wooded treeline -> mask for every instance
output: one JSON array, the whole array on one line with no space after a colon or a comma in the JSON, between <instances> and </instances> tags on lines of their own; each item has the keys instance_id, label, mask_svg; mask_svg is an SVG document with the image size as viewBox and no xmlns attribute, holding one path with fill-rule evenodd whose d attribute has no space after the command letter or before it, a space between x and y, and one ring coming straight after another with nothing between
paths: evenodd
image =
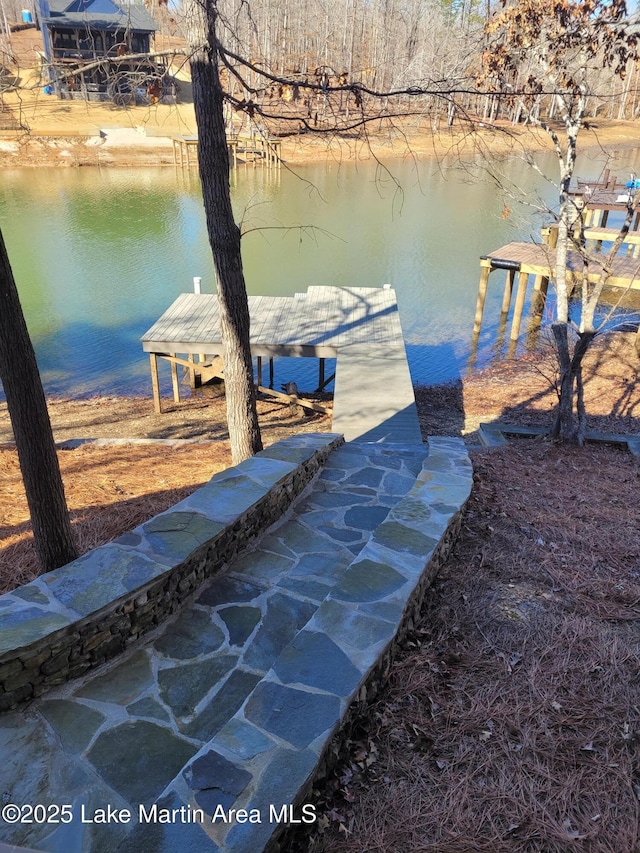
<instances>
[{"instance_id":1,"label":"wooded treeline","mask_svg":"<svg viewBox=\"0 0 640 853\"><path fill-rule=\"evenodd\" d=\"M511 93L525 84L530 72L526 59L501 94L479 94L476 83L485 51L492 49L484 28L496 5L487 0L320 0L292 4L286 0L220 0L219 36L226 49L249 62L253 69L232 60L227 87L238 102L292 101L299 97L294 85L279 85L260 75L259 70L288 81L315 82L327 90L356 84L382 94L419 88L428 92L419 100L407 94L405 105L411 102L411 112L421 112L436 123L446 117L449 122L466 113L484 120L500 118L516 123L525 120L520 105ZM639 69L631 62L625 79L621 81L594 59L589 71L588 115L615 119L634 118L640 113L638 93ZM557 112L557 101L551 93L540 95L534 109L542 116L553 119ZM344 112L362 106L346 93L332 99L332 112ZM309 104L309 118L317 120L317 103ZM376 99L377 111L385 105ZM180 6L175 13L180 25ZM396 111L402 100L394 99Z\"/></svg>"}]
</instances>

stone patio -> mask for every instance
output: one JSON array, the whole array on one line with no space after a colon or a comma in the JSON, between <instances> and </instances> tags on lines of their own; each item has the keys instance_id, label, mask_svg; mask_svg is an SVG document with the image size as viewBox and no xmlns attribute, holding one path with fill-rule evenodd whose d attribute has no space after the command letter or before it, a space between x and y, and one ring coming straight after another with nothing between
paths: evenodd
<instances>
[{"instance_id":1,"label":"stone patio","mask_svg":"<svg viewBox=\"0 0 640 853\"><path fill-rule=\"evenodd\" d=\"M368 685L425 593L450 541L471 485L471 467L461 440L432 438L427 445L351 443L332 451L318 476L285 515L182 604L176 615L112 662L41 696L23 710L9 711L0 717L0 786L4 804L69 805L70 823L0 823L1 841L58 853L123 851L255 853L277 843L277 835L293 822L314 819L312 803L305 806L306 789L323 760L324 751L354 702L365 701ZM273 446L270 461L300 454L291 440L284 447ZM207 512L207 495L196 494L181 511Z\"/></svg>"}]
</instances>

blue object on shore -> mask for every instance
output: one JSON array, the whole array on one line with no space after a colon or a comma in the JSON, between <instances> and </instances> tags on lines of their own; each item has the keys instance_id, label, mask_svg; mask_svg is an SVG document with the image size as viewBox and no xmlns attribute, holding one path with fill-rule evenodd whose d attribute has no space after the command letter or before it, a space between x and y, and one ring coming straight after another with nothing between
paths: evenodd
<instances>
[{"instance_id":1,"label":"blue object on shore","mask_svg":"<svg viewBox=\"0 0 640 853\"><path fill-rule=\"evenodd\" d=\"M53 86L49 85L46 85L43 90L44 94L48 95L52 95L54 91Z\"/></svg>"},{"instance_id":2,"label":"blue object on shore","mask_svg":"<svg viewBox=\"0 0 640 853\"><path fill-rule=\"evenodd\" d=\"M32 14L30 10L23 9L21 15L22 13L22 19L23 23L27 23L29 24L33 23L33 19Z\"/></svg>"},{"instance_id":3,"label":"blue object on shore","mask_svg":"<svg viewBox=\"0 0 640 853\"><path fill-rule=\"evenodd\" d=\"M626 188L631 189L640 189L640 179L635 179L630 181L625 184Z\"/></svg>"}]
</instances>

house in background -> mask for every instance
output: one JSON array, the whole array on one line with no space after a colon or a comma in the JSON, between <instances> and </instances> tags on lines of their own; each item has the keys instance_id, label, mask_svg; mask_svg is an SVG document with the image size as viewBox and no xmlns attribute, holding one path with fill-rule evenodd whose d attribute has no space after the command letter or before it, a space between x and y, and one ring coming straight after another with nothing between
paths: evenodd
<instances>
[{"instance_id":1,"label":"house in background","mask_svg":"<svg viewBox=\"0 0 640 853\"><path fill-rule=\"evenodd\" d=\"M157 26L143 5L109 0L38 0L38 23L42 33L45 61L49 70L50 90L62 97L108 100L124 104L144 100L156 101L162 96L166 81L166 68L164 64L145 57L134 60L118 61L118 57L134 54L143 55L151 52Z\"/></svg>"}]
</instances>

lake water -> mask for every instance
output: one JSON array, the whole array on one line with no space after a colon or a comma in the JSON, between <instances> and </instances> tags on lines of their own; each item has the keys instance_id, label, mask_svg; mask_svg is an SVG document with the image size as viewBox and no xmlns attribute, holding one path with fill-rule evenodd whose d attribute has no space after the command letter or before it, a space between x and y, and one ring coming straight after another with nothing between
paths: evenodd
<instances>
[{"instance_id":1,"label":"lake water","mask_svg":"<svg viewBox=\"0 0 640 853\"><path fill-rule=\"evenodd\" d=\"M540 222L532 209L510 200L479 168L442 167L434 162L392 162L388 171L374 164L321 164L277 172L249 167L232 174L233 204L246 232L241 245L249 294L289 295L313 285L380 286L389 282L396 290L414 382L435 383L455 379L464 372L469 354L481 255L513 239L529 239L538 233ZM56 395L151 394L147 359L138 339L181 292L192 290L192 277L201 276L205 293L215 288L197 173L185 174L169 169L36 169L3 171L0 181L0 220L47 393ZM516 158L499 164L504 181L529 200L555 198L556 191ZM485 364L492 356L502 288L497 277L487 302L477 364ZM276 366L276 382L296 379L301 388L313 388L317 370L312 360L281 360ZM603 160L584 158L577 172L591 178L599 173ZM637 152L625 152L618 173L632 172L639 159ZM542 166L552 174L554 158L541 158ZM162 379L167 391L168 369Z\"/></svg>"}]
</instances>

